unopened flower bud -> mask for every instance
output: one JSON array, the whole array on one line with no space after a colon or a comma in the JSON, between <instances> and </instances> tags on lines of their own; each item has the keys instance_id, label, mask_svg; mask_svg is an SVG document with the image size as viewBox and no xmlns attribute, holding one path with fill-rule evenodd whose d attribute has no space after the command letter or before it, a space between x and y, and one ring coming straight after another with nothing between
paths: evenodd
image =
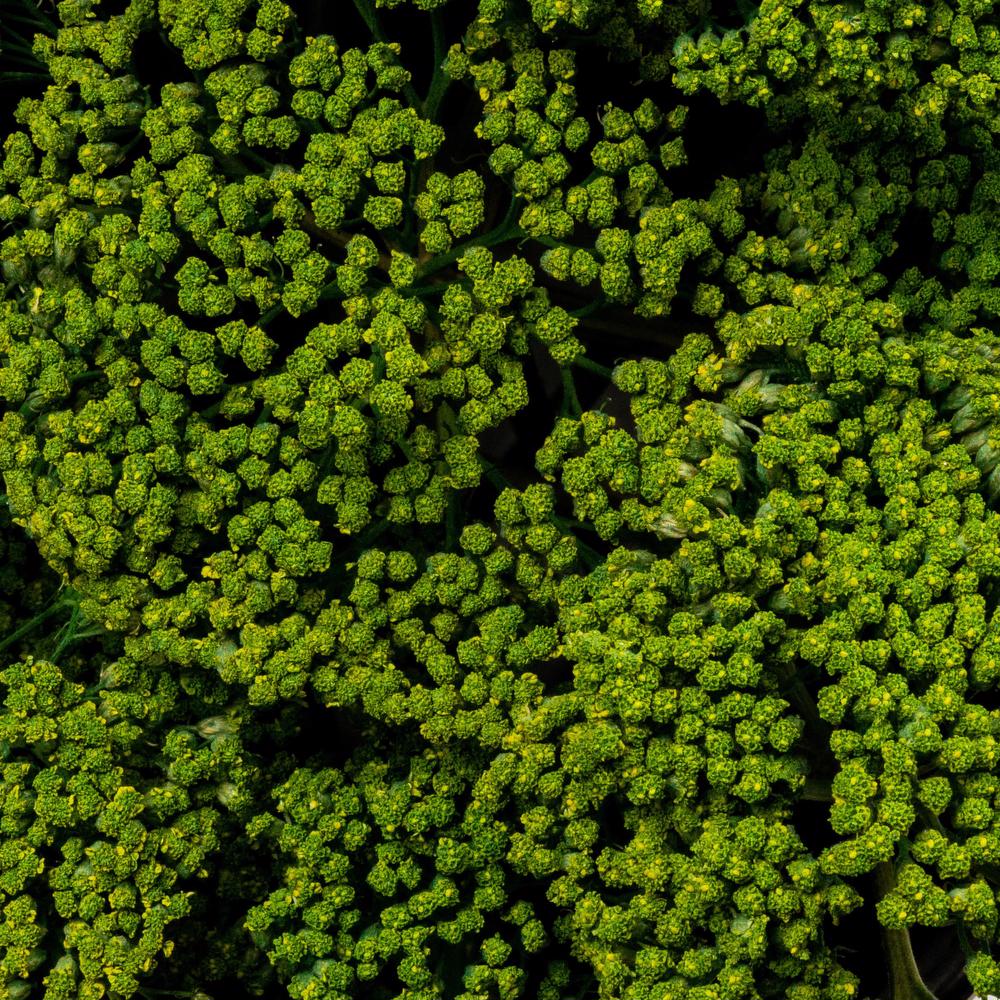
<instances>
[{"instance_id":1,"label":"unopened flower bud","mask_svg":"<svg viewBox=\"0 0 1000 1000\"><path fill-rule=\"evenodd\" d=\"M670 515L662 515L651 524L651 529L657 536L660 540L673 539L680 539L687 536L687 531L681 527L675 518Z\"/></svg>"},{"instance_id":2,"label":"unopened flower bud","mask_svg":"<svg viewBox=\"0 0 1000 1000\"><path fill-rule=\"evenodd\" d=\"M746 375L737 387L735 391L737 394L749 391L761 387L766 384L768 376L766 372L762 369L755 369Z\"/></svg>"},{"instance_id":3,"label":"unopened flower bud","mask_svg":"<svg viewBox=\"0 0 1000 1000\"><path fill-rule=\"evenodd\" d=\"M762 408L769 411L776 409L779 404L781 393L786 389L786 385L774 383L761 386L756 392Z\"/></svg>"},{"instance_id":4,"label":"unopened flower bud","mask_svg":"<svg viewBox=\"0 0 1000 1000\"><path fill-rule=\"evenodd\" d=\"M988 443L984 443L976 452L975 457L975 464L980 471L987 474L992 472L1000 462L1000 452Z\"/></svg>"},{"instance_id":5,"label":"unopened flower bud","mask_svg":"<svg viewBox=\"0 0 1000 1000\"><path fill-rule=\"evenodd\" d=\"M929 431L925 434L923 442L925 447L932 451L936 450L944 445L951 439L952 435L950 428L946 426L942 426Z\"/></svg>"},{"instance_id":6,"label":"unopened flower bud","mask_svg":"<svg viewBox=\"0 0 1000 1000\"><path fill-rule=\"evenodd\" d=\"M954 388L945 398L942 404L942 409L947 410L957 410L963 407L969 403L971 396L969 389L963 385L959 385Z\"/></svg>"},{"instance_id":7,"label":"unopened flower bud","mask_svg":"<svg viewBox=\"0 0 1000 1000\"><path fill-rule=\"evenodd\" d=\"M732 513L732 494L719 486L711 491L707 499L719 510L725 513Z\"/></svg>"},{"instance_id":8,"label":"unopened flower bud","mask_svg":"<svg viewBox=\"0 0 1000 1000\"><path fill-rule=\"evenodd\" d=\"M719 370L719 378L722 383L729 384L740 382L747 375L747 365L735 363L732 360L726 359Z\"/></svg>"},{"instance_id":9,"label":"unopened flower bud","mask_svg":"<svg viewBox=\"0 0 1000 1000\"><path fill-rule=\"evenodd\" d=\"M238 795L238 789L236 785L231 782L222 782L216 788L216 799L225 807L229 807Z\"/></svg>"},{"instance_id":10,"label":"unopened flower bud","mask_svg":"<svg viewBox=\"0 0 1000 1000\"><path fill-rule=\"evenodd\" d=\"M995 501L1000 494L1000 465L997 465L990 474L986 482L986 486L988 497L991 502Z\"/></svg>"},{"instance_id":11,"label":"unopened flower bud","mask_svg":"<svg viewBox=\"0 0 1000 1000\"><path fill-rule=\"evenodd\" d=\"M222 666L228 661L231 656L235 654L238 648L237 644L232 639L224 639L218 643L215 652L215 658L217 665Z\"/></svg>"},{"instance_id":12,"label":"unopened flower bud","mask_svg":"<svg viewBox=\"0 0 1000 1000\"><path fill-rule=\"evenodd\" d=\"M962 439L962 443L971 456L975 454L984 443L988 440L990 433L990 428L983 427L966 435Z\"/></svg>"},{"instance_id":13,"label":"unopened flower bud","mask_svg":"<svg viewBox=\"0 0 1000 1000\"><path fill-rule=\"evenodd\" d=\"M972 402L969 402L956 412L952 418L951 427L956 434L961 434L979 428L984 422L983 418L975 412L975 408Z\"/></svg>"},{"instance_id":14,"label":"unopened flower bud","mask_svg":"<svg viewBox=\"0 0 1000 1000\"><path fill-rule=\"evenodd\" d=\"M233 720L220 715L205 718L196 724L195 729L201 737L207 739L215 737L233 735L236 731L236 725Z\"/></svg>"},{"instance_id":15,"label":"unopened flower bud","mask_svg":"<svg viewBox=\"0 0 1000 1000\"><path fill-rule=\"evenodd\" d=\"M722 426L721 436L724 443L737 450L749 449L751 445L748 437L741 427L735 421L728 419L724 419Z\"/></svg>"}]
</instances>

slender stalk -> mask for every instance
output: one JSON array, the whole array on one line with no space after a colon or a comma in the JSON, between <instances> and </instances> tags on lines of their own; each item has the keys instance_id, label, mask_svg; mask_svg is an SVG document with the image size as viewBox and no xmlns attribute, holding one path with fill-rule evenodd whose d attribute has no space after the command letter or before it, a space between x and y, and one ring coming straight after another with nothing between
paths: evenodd
<instances>
[{"instance_id":1,"label":"slender stalk","mask_svg":"<svg viewBox=\"0 0 1000 1000\"><path fill-rule=\"evenodd\" d=\"M562 407L564 416L569 415L575 417L579 417L582 413L582 407L579 400L571 371L567 368L561 368L560 372L563 386L563 403Z\"/></svg>"},{"instance_id":2,"label":"slender stalk","mask_svg":"<svg viewBox=\"0 0 1000 1000\"><path fill-rule=\"evenodd\" d=\"M7 648L32 631L59 612L75 606L72 601L60 600L50 605L50 606L0 641L0 651Z\"/></svg>"},{"instance_id":3,"label":"slender stalk","mask_svg":"<svg viewBox=\"0 0 1000 1000\"><path fill-rule=\"evenodd\" d=\"M423 279L446 268L458 260L470 249L477 246L488 247L516 237L523 232L513 223L520 205L518 198L512 198L507 214L496 227L483 235L471 238L448 252L434 257L423 267L419 269L418 276Z\"/></svg>"},{"instance_id":4,"label":"slender stalk","mask_svg":"<svg viewBox=\"0 0 1000 1000\"><path fill-rule=\"evenodd\" d=\"M30 13L21 15L14 12L5 12L4 20L13 20L39 28L54 35L60 28L59 24L41 10L37 5L29 3L23 0L21 7L30 8Z\"/></svg>"},{"instance_id":5,"label":"slender stalk","mask_svg":"<svg viewBox=\"0 0 1000 1000\"><path fill-rule=\"evenodd\" d=\"M322 287L319 291L319 301L328 301L332 299L342 299L346 297L337 284L335 279ZM279 315L284 309L283 303L279 301L262 314L256 325L263 329ZM370 285L366 285L361 294L372 295L379 289Z\"/></svg>"},{"instance_id":6,"label":"slender stalk","mask_svg":"<svg viewBox=\"0 0 1000 1000\"><path fill-rule=\"evenodd\" d=\"M194 992L190 991L178 991L141 987L137 991L140 996L145 997L159 997L190 998L196 1000L200 996L205 998L205 1000L212 1000L209 996L199 991Z\"/></svg>"},{"instance_id":7,"label":"slender stalk","mask_svg":"<svg viewBox=\"0 0 1000 1000\"><path fill-rule=\"evenodd\" d=\"M373 6L368 0L353 0L354 7L365 23L374 40L382 44L386 43L386 39ZM415 109L419 111L423 108L423 104L411 83L406 83L403 88L403 92L409 104Z\"/></svg>"},{"instance_id":8,"label":"slender stalk","mask_svg":"<svg viewBox=\"0 0 1000 1000\"><path fill-rule=\"evenodd\" d=\"M938 1000L923 981L915 959L909 934L907 929L894 929L882 928L884 945L889 964L891 991L891 1000ZM892 862L881 862L876 869L876 881L881 899L896 886L895 870Z\"/></svg>"},{"instance_id":9,"label":"slender stalk","mask_svg":"<svg viewBox=\"0 0 1000 1000\"><path fill-rule=\"evenodd\" d=\"M604 295L599 295L586 305L574 310L570 310L568 314L577 319L583 319L593 314L605 305L607 300Z\"/></svg>"},{"instance_id":10,"label":"slender stalk","mask_svg":"<svg viewBox=\"0 0 1000 1000\"><path fill-rule=\"evenodd\" d=\"M32 41L24 35L17 31L5 25L4 28L4 36L15 39L14 46L8 45L3 46L6 48L11 48L16 47L28 52L32 52Z\"/></svg>"},{"instance_id":11,"label":"slender stalk","mask_svg":"<svg viewBox=\"0 0 1000 1000\"><path fill-rule=\"evenodd\" d=\"M431 16L433 55L433 73L427 96L424 102L424 116L431 121L435 121L442 100L450 84L450 79L443 67L446 54L447 41L445 36L443 15L440 10L434 10Z\"/></svg>"},{"instance_id":12,"label":"slender stalk","mask_svg":"<svg viewBox=\"0 0 1000 1000\"><path fill-rule=\"evenodd\" d=\"M267 325L271 322L282 312L284 308L283 304L279 301L260 316L256 325L266 330Z\"/></svg>"},{"instance_id":13,"label":"slender stalk","mask_svg":"<svg viewBox=\"0 0 1000 1000\"><path fill-rule=\"evenodd\" d=\"M437 417L438 431L439 437L444 437L442 431L446 430L449 436L455 436L460 433L455 413L451 406L447 403L443 403L438 410Z\"/></svg>"},{"instance_id":14,"label":"slender stalk","mask_svg":"<svg viewBox=\"0 0 1000 1000\"><path fill-rule=\"evenodd\" d=\"M407 204L412 206L416 197L424 187L429 176L433 169L433 156L419 161L406 159L407 168L409 173ZM406 221L401 236L401 240L406 250L414 256L417 256L416 235L417 219L414 211L408 211Z\"/></svg>"},{"instance_id":15,"label":"slender stalk","mask_svg":"<svg viewBox=\"0 0 1000 1000\"><path fill-rule=\"evenodd\" d=\"M500 491L512 485L495 466L480 455L478 458L480 464L490 483Z\"/></svg>"},{"instance_id":16,"label":"slender stalk","mask_svg":"<svg viewBox=\"0 0 1000 1000\"><path fill-rule=\"evenodd\" d=\"M603 564L605 558L597 550L581 541L578 537L574 536L576 540L577 550L580 557L586 567L590 571Z\"/></svg>"},{"instance_id":17,"label":"slender stalk","mask_svg":"<svg viewBox=\"0 0 1000 1000\"><path fill-rule=\"evenodd\" d=\"M594 532L593 527L571 518L562 517L554 513L549 516L548 520L560 530L574 537L581 558L589 570L603 563L603 558L599 552L581 540L572 529L581 527ZM478 461L490 483L499 491L514 486L495 465L479 455Z\"/></svg>"},{"instance_id":18,"label":"slender stalk","mask_svg":"<svg viewBox=\"0 0 1000 1000\"><path fill-rule=\"evenodd\" d=\"M613 370L590 359L581 356L574 361L573 365L583 370L589 371L602 376L610 380L613 375Z\"/></svg>"},{"instance_id":19,"label":"slender stalk","mask_svg":"<svg viewBox=\"0 0 1000 1000\"><path fill-rule=\"evenodd\" d=\"M779 677L784 683L782 693L795 705L806 721L814 727L823 727L828 726L820 715L816 703L800 675L794 668L787 664L781 664L778 671Z\"/></svg>"},{"instance_id":20,"label":"slender stalk","mask_svg":"<svg viewBox=\"0 0 1000 1000\"><path fill-rule=\"evenodd\" d=\"M64 650L77 638L75 628L80 616L79 606L74 606L72 610L71 617L68 623L64 624L57 634L60 635L59 641L51 655L51 660L56 663L59 663L59 658Z\"/></svg>"},{"instance_id":21,"label":"slender stalk","mask_svg":"<svg viewBox=\"0 0 1000 1000\"><path fill-rule=\"evenodd\" d=\"M688 323L665 318L659 319L655 325L634 316L631 322L624 322L592 315L586 315L581 322L581 328L589 332L606 333L629 340L654 344L660 347L679 345L689 333L698 332L696 327Z\"/></svg>"},{"instance_id":22,"label":"slender stalk","mask_svg":"<svg viewBox=\"0 0 1000 1000\"><path fill-rule=\"evenodd\" d=\"M317 224L314 215L311 211L305 211L301 223L302 227L320 238L329 242L338 247L343 248L353 239L354 234L346 231L325 229ZM376 266L387 273L391 265L391 255L387 253L380 253Z\"/></svg>"},{"instance_id":23,"label":"slender stalk","mask_svg":"<svg viewBox=\"0 0 1000 1000\"><path fill-rule=\"evenodd\" d=\"M829 803L833 801L831 782L820 779L811 777L805 779L799 798L803 800Z\"/></svg>"},{"instance_id":24,"label":"slender stalk","mask_svg":"<svg viewBox=\"0 0 1000 1000\"><path fill-rule=\"evenodd\" d=\"M447 504L446 515L446 551L454 551L460 532L459 523L459 494L453 490L449 496Z\"/></svg>"},{"instance_id":25,"label":"slender stalk","mask_svg":"<svg viewBox=\"0 0 1000 1000\"><path fill-rule=\"evenodd\" d=\"M272 171L275 165L270 161L261 155L248 148L243 148L240 154L253 162L257 166L266 171Z\"/></svg>"},{"instance_id":26,"label":"slender stalk","mask_svg":"<svg viewBox=\"0 0 1000 1000\"><path fill-rule=\"evenodd\" d=\"M5 33L15 34L15 32L10 27L11 23L23 26L27 29L31 29L36 34L42 34L51 35L56 32L37 22L28 20L27 18L21 17L4 12L2 15Z\"/></svg>"},{"instance_id":27,"label":"slender stalk","mask_svg":"<svg viewBox=\"0 0 1000 1000\"><path fill-rule=\"evenodd\" d=\"M14 64L22 66L27 66L40 67L44 70L44 65L31 51L16 45L7 45L0 42L0 56L5 64ZM48 76L48 72L43 75Z\"/></svg>"},{"instance_id":28,"label":"slender stalk","mask_svg":"<svg viewBox=\"0 0 1000 1000\"><path fill-rule=\"evenodd\" d=\"M147 139L147 136L141 130L137 130L135 135L122 147L122 153L127 154L130 152L143 141Z\"/></svg>"},{"instance_id":29,"label":"slender stalk","mask_svg":"<svg viewBox=\"0 0 1000 1000\"><path fill-rule=\"evenodd\" d=\"M384 42L385 38L378 23L376 14L371 4L366 0L353 0L355 8L364 21L375 41Z\"/></svg>"},{"instance_id":30,"label":"slender stalk","mask_svg":"<svg viewBox=\"0 0 1000 1000\"><path fill-rule=\"evenodd\" d=\"M440 293L446 286L440 282L432 282L427 284L407 286L401 289L401 293L409 297L421 297L435 293ZM468 280L465 285L468 287Z\"/></svg>"}]
</instances>

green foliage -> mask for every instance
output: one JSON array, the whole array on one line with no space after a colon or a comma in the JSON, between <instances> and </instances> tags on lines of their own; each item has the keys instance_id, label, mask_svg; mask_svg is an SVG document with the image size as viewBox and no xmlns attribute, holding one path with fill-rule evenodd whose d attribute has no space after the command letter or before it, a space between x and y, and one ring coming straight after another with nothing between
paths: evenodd
<instances>
[{"instance_id":1,"label":"green foliage","mask_svg":"<svg viewBox=\"0 0 1000 1000\"><path fill-rule=\"evenodd\" d=\"M872 988L839 940L864 907L881 926L894 1000L927 999L908 939L911 927L955 928L975 991L999 994L997 889L1000 869L1000 339L997 92L1000 34L985 5L665 4L658 0L360 0L336 6L257 0L62 0L52 16L31 0L2 0L3 79L17 90L0 157L0 566L0 994L19 1000L286 995L301 1000L502 1000L598 996L606 1000L854 1000ZM806 819L807 801L823 803L820 828Z\"/></svg>"}]
</instances>

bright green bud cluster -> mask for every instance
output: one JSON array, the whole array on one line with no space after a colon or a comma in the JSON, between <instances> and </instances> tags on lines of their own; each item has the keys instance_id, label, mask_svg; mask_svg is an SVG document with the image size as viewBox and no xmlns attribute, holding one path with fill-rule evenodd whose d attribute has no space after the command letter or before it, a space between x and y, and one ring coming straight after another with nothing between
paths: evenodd
<instances>
[{"instance_id":1,"label":"bright green bud cluster","mask_svg":"<svg viewBox=\"0 0 1000 1000\"><path fill-rule=\"evenodd\" d=\"M995 150L1000 34L985 5L765 3L754 11L650 0L356 0L343 6L258 0L63 1L51 12L27 1L4 6L4 83L17 91L0 155L0 564L0 995L47 1000L227 995L397 999L855 1000L876 990L845 929L861 912L881 925L894 1000L924 993L909 938L912 928L955 928L973 988L1000 993L997 941L1000 502L1000 165Z\"/></svg>"}]
</instances>

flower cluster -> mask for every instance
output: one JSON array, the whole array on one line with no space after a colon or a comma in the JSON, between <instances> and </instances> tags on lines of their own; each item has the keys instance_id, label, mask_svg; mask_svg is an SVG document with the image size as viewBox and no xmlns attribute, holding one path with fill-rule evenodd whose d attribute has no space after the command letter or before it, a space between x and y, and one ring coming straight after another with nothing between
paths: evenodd
<instances>
[{"instance_id":1,"label":"flower cluster","mask_svg":"<svg viewBox=\"0 0 1000 1000\"><path fill-rule=\"evenodd\" d=\"M1000 698L1000 339L989 326L1000 313L1000 163L994 148L1000 35L983 4L662 3L658 0L360 0L334 5L255 0L62 0L51 17L32 0L2 0L3 79L18 91L0 137L0 769L0 996L21 1000L285 995L301 1000L516 1000L745 1000L859 1000L885 973L851 957L849 926L864 911L881 929L893 1000L927 999L909 931L948 927L977 994L1000 993Z\"/></svg>"}]
</instances>

